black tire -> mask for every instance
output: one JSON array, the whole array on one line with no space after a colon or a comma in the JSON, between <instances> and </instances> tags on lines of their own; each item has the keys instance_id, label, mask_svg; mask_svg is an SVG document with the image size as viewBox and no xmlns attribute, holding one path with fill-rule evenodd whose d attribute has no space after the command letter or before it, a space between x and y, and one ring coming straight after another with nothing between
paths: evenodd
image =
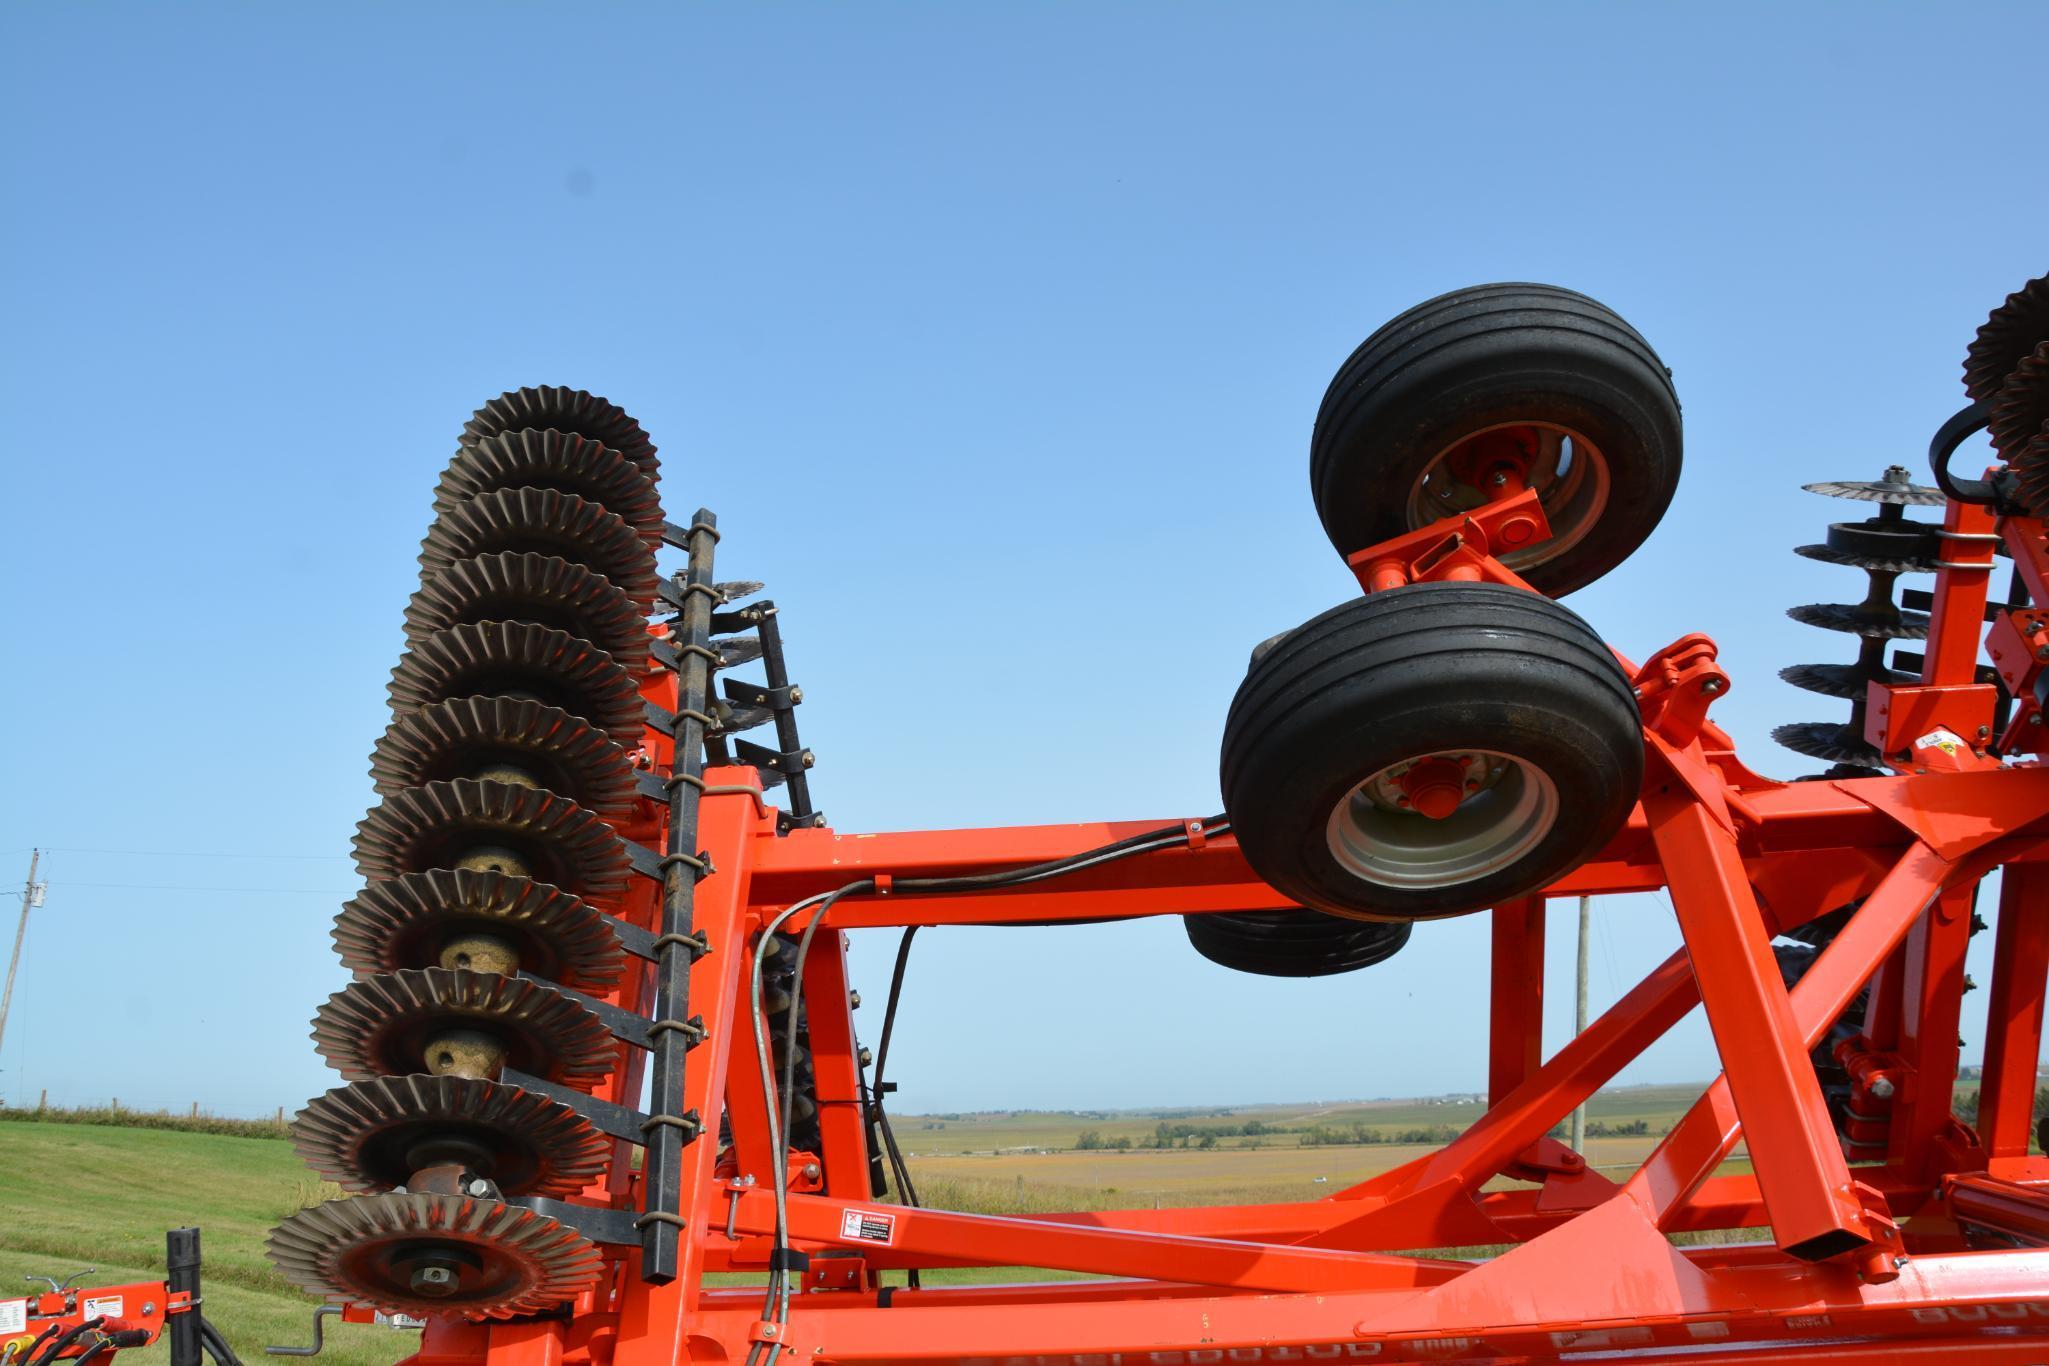
<instances>
[{"instance_id":1,"label":"black tire","mask_svg":"<svg viewBox=\"0 0 2049 1366\"><path fill-rule=\"evenodd\" d=\"M1259 975L1281 977L1317 977L1359 970L1386 960L1406 945L1413 927L1410 922L1369 923L1306 910L1252 911L1183 916L1189 942L1203 957L1226 968Z\"/></svg>"},{"instance_id":2,"label":"black tire","mask_svg":"<svg viewBox=\"0 0 2049 1366\"><path fill-rule=\"evenodd\" d=\"M1638 798L1644 763L1640 716L1630 684L1611 652L1578 616L1555 602L1512 587L1430 582L1347 601L1286 636L1256 661L1235 696L1225 725L1220 768L1224 803L1247 861L1284 899L1335 915L1371 920L1432 918L1469 912L1537 891L1590 856L1620 829ZM1395 809L1387 770L1423 756L1465 753L1479 769L1447 820ZM1359 791L1371 778L1386 800L1370 801Z\"/></svg>"},{"instance_id":3,"label":"black tire","mask_svg":"<svg viewBox=\"0 0 2049 1366\"><path fill-rule=\"evenodd\" d=\"M1559 597L1600 577L1630 555L1656 527L1676 490L1681 468L1681 409L1669 372L1647 342L1614 312L1584 295L1544 284L1502 283L1460 289L1418 305L1379 328L1342 365L1322 400L1312 439L1311 483L1318 514L1334 546L1345 556L1454 512L1480 496L1471 489L1447 488L1429 493L1428 516L1417 506L1426 476L1442 479L1442 456L1478 433L1535 424L1592 445L1592 459L1576 454L1542 496L1555 533L1550 541L1502 556L1505 563L1541 591Z\"/></svg>"}]
</instances>

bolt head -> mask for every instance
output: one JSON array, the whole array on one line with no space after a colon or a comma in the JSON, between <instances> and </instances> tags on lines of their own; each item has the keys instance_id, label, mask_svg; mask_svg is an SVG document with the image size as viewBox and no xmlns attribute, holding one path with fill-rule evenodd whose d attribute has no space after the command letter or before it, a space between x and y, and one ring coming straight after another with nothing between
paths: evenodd
<instances>
[{"instance_id":1,"label":"bolt head","mask_svg":"<svg viewBox=\"0 0 2049 1366\"><path fill-rule=\"evenodd\" d=\"M439 1265L429 1265L416 1268L410 1278L411 1288L421 1294L439 1297L453 1293L457 1287L455 1273L451 1268Z\"/></svg>"}]
</instances>

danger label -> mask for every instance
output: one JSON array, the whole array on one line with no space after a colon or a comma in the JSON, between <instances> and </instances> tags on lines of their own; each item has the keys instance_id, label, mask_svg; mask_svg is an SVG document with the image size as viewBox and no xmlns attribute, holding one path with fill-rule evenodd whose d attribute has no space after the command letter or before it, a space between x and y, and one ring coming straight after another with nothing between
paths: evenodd
<instances>
[{"instance_id":1,"label":"danger label","mask_svg":"<svg viewBox=\"0 0 2049 1366\"><path fill-rule=\"evenodd\" d=\"M0 1336L20 1333L26 1330L28 1301L24 1299L0 1301Z\"/></svg>"},{"instance_id":2,"label":"danger label","mask_svg":"<svg viewBox=\"0 0 2049 1366\"><path fill-rule=\"evenodd\" d=\"M124 1310L123 1298L117 1296L104 1296L84 1299L81 1313L84 1318L103 1317L122 1317Z\"/></svg>"},{"instance_id":3,"label":"danger label","mask_svg":"<svg viewBox=\"0 0 2049 1366\"><path fill-rule=\"evenodd\" d=\"M886 1245L893 1242L896 1216L891 1213L848 1209L843 1215L841 1233L842 1240L872 1242Z\"/></svg>"},{"instance_id":4,"label":"danger label","mask_svg":"<svg viewBox=\"0 0 2049 1366\"><path fill-rule=\"evenodd\" d=\"M1962 737L1944 728L1939 728L1918 738L1915 742L1916 749L1937 749L1946 754L1954 756L1964 744Z\"/></svg>"}]
</instances>

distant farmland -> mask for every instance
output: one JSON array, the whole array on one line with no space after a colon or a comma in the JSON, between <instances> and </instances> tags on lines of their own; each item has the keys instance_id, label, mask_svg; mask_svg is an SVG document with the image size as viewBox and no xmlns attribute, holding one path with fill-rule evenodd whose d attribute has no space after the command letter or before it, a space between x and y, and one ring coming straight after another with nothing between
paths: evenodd
<instances>
[{"instance_id":1,"label":"distant farmland","mask_svg":"<svg viewBox=\"0 0 2049 1366\"><path fill-rule=\"evenodd\" d=\"M1032 1111L898 1115L891 1118L923 1196L939 1201L939 1184L953 1187L975 1207L1008 1199L1026 1208L1051 1209L1065 1202L1086 1207L1310 1200L1400 1164L1447 1141L1485 1113L1484 1097L1457 1095L1439 1098L1125 1111ZM1619 1088L1597 1094L1589 1104L1587 1154L1594 1165L1615 1174L1634 1168L1705 1087L1695 1084Z\"/></svg>"}]
</instances>

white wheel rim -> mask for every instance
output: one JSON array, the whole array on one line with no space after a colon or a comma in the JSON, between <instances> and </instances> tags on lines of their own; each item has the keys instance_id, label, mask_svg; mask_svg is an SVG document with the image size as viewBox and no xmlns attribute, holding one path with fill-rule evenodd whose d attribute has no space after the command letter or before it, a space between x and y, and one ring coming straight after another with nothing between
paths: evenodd
<instances>
[{"instance_id":1,"label":"white wheel rim","mask_svg":"<svg viewBox=\"0 0 2049 1366\"><path fill-rule=\"evenodd\" d=\"M1325 829L1329 848L1339 866L1369 884L1406 889L1440 888L1473 881L1512 865L1536 847L1555 826L1561 807L1557 786L1543 770L1515 756L1480 749L1460 749L1415 756L1383 768L1353 788L1332 810ZM1438 820L1397 806L1391 796L1394 779L1414 763L1433 758L1474 760L1488 774L1450 815Z\"/></svg>"}]
</instances>

